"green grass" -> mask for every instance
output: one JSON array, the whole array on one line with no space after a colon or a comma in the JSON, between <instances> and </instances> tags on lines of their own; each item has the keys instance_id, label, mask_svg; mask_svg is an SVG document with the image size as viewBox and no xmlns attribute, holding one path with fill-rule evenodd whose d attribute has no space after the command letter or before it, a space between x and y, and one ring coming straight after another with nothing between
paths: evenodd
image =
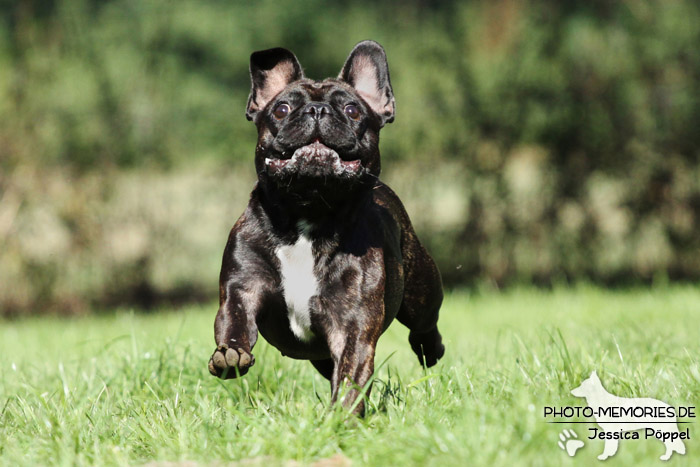
<instances>
[{"instance_id":1,"label":"green grass","mask_svg":"<svg viewBox=\"0 0 700 467\"><path fill-rule=\"evenodd\" d=\"M687 285L613 292L590 287L544 291L525 289L474 294L458 293L447 296L440 321L447 348L446 356L434 369L422 370L408 347L406 330L396 322L381 340L376 364L387 361L378 371L365 420L348 419L341 410L328 410L329 386L308 363L285 358L261 340L255 349L256 366L241 380L222 382L208 375L206 365L213 347L214 305L148 314L121 312L71 319L37 318L0 323L0 465L66 465L137 464L155 461L194 461L204 464L248 459L270 466L295 461L305 464L339 455L333 460L341 464L344 458L357 465L595 465L604 442L590 441L571 459L556 446L559 429L572 428L585 438L586 426L546 424L543 414L544 405L584 405L568 392L595 368L609 391L619 395L654 397L675 405L700 405L700 339L700 288ZM622 441L617 455L608 461L614 465L658 464L664 449L659 440ZM691 440L686 442L686 456L673 455L672 465L697 465L700 455L698 424L690 424Z\"/></svg>"}]
</instances>

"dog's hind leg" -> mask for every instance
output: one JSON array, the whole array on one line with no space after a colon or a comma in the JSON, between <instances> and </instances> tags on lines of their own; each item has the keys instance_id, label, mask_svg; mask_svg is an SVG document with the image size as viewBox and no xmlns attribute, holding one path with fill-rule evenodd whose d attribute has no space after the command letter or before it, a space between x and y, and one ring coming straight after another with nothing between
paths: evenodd
<instances>
[{"instance_id":1,"label":"dog's hind leg","mask_svg":"<svg viewBox=\"0 0 700 467\"><path fill-rule=\"evenodd\" d=\"M341 391L346 390L342 401L344 407L351 409L354 405L353 413L364 417L365 409L365 402L364 398L368 398L371 390L371 379L374 372L374 362L376 345L379 335L380 326L369 326L367 331L361 331L355 328L355 332L350 333L347 339L339 338L338 342L344 340L343 344L332 350L334 367L331 382L332 393L331 398L331 403L337 402L341 395ZM356 401L361 396L362 400Z\"/></svg>"},{"instance_id":2,"label":"dog's hind leg","mask_svg":"<svg viewBox=\"0 0 700 467\"><path fill-rule=\"evenodd\" d=\"M674 451L673 447L671 442L668 441L664 443L665 447L665 452L661 457L660 455L660 460L664 461L669 460Z\"/></svg>"},{"instance_id":3,"label":"dog's hind leg","mask_svg":"<svg viewBox=\"0 0 700 467\"><path fill-rule=\"evenodd\" d=\"M676 439L672 441L669 440L664 442L666 450L664 454L659 459L664 461L668 460L672 455L674 451L682 455L686 454L685 453L685 446L681 439Z\"/></svg>"},{"instance_id":4,"label":"dog's hind leg","mask_svg":"<svg viewBox=\"0 0 700 467\"><path fill-rule=\"evenodd\" d=\"M672 442L673 446L673 450L679 454L684 455L685 455L686 451L685 445L681 439L677 439Z\"/></svg>"}]
</instances>

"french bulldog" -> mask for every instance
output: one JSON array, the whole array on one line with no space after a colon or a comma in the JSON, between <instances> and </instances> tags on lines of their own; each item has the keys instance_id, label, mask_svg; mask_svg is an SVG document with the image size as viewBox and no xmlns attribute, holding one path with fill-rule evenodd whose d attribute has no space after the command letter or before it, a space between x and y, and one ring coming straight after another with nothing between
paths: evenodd
<instances>
[{"instance_id":1,"label":"french bulldog","mask_svg":"<svg viewBox=\"0 0 700 467\"><path fill-rule=\"evenodd\" d=\"M408 215L396 194L378 178L380 173L379 132L384 125L394 120L395 104L385 52L377 42L362 41L353 48L338 77L317 81L306 78L294 53L280 47L252 53L250 61L251 90L245 116L256 124L258 136L254 162L258 178L246 209L231 230L224 252L220 280L220 305L215 321L216 348L208 364L210 373L223 379L245 375L255 361L252 351L259 333L285 356L307 360L331 383L332 404L344 390L343 405L364 415L365 399L357 400L374 372L375 349L379 338L395 318L410 329L409 342L420 363L430 368L445 354L437 323L443 296L439 270L415 234Z\"/></svg>"}]
</instances>

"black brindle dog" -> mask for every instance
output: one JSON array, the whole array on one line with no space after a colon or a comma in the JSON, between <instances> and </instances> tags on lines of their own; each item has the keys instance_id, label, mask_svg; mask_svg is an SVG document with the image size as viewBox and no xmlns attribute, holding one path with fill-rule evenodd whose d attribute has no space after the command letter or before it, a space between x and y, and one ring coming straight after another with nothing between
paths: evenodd
<instances>
[{"instance_id":1,"label":"black brindle dog","mask_svg":"<svg viewBox=\"0 0 700 467\"><path fill-rule=\"evenodd\" d=\"M410 329L409 342L421 363L431 367L445 354L437 324L442 298L441 278L435 263L418 240L403 205L391 189L378 179L380 171L379 130L394 119L395 105L384 48L374 41L363 41L353 49L338 78L316 81L305 78L297 58L287 49L277 48L252 53L250 64L252 87L245 116L256 123L259 137L254 158L258 179L246 210L232 229L224 253L220 281L220 306L215 322L216 347L208 366L212 374L226 379L245 374L255 361L251 351L256 342L258 331L287 357L310 360L317 370L331 382L333 403L344 384L350 385L342 404L351 407L373 374L376 343L395 317ZM357 403L355 413L364 414L364 402Z\"/></svg>"}]
</instances>

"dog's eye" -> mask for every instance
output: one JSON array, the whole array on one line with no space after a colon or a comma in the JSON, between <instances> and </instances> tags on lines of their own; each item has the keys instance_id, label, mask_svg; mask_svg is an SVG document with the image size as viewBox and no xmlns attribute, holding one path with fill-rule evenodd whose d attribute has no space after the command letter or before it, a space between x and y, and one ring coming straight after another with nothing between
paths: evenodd
<instances>
[{"instance_id":1,"label":"dog's eye","mask_svg":"<svg viewBox=\"0 0 700 467\"><path fill-rule=\"evenodd\" d=\"M273 115L276 119L280 120L284 118L288 115L291 110L290 106L286 103L282 103L277 106L273 111Z\"/></svg>"},{"instance_id":2,"label":"dog's eye","mask_svg":"<svg viewBox=\"0 0 700 467\"><path fill-rule=\"evenodd\" d=\"M344 110L345 114L351 118L351 119L356 120L360 117L360 112L359 108L355 105L351 104L349 104L345 106Z\"/></svg>"}]
</instances>

